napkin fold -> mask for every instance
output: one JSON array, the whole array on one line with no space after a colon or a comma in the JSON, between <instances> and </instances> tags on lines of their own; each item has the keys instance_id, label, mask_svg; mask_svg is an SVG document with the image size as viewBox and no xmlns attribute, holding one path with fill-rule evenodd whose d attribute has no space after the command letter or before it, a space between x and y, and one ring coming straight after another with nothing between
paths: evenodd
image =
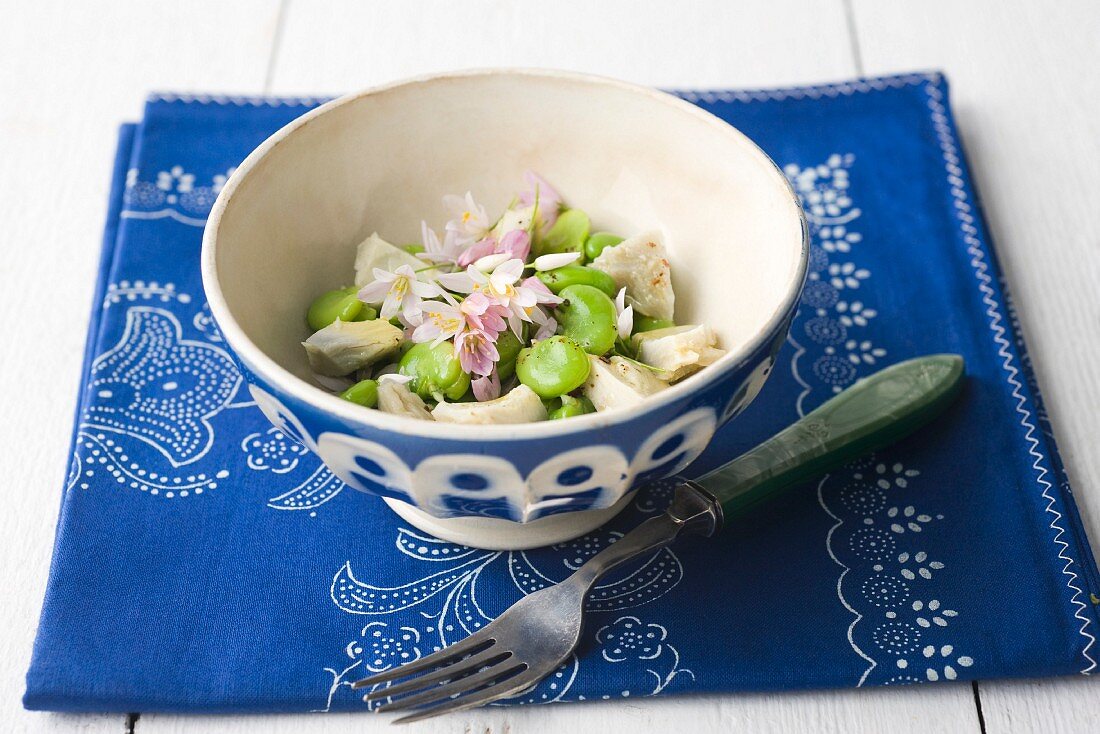
<instances>
[{"instance_id":1,"label":"napkin fold","mask_svg":"<svg viewBox=\"0 0 1100 734\"><path fill-rule=\"evenodd\" d=\"M960 400L937 424L893 448L792 492L715 539L686 539L602 584L593 595L584 641L563 669L514 702L526 704L690 692L838 687L1095 672L1098 576L969 177L940 74L915 74L808 88L680 93L752 136L784 169L805 204L813 235L809 280L789 340L764 391L746 413L724 429L688 474L706 471L766 438L859 378L888 364L935 351L964 354L970 375ZM197 259L206 215L232 167L268 135L319 102L315 100L159 95L149 99L141 125L122 127L57 540L25 697L27 708L69 711L277 712L369 709L349 684L359 677L422 656L477 629L526 593L562 579L584 560L668 503L667 484L648 490L607 527L574 542L528 552L481 551L442 542L405 525L375 498L347 489L304 449L267 423L251 401L203 298Z\"/></svg>"}]
</instances>

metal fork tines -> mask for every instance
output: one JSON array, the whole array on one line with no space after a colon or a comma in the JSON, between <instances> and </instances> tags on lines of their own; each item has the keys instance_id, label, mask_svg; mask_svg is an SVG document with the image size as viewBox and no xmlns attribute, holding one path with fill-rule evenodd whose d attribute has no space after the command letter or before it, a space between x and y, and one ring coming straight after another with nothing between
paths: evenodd
<instances>
[{"instance_id":1,"label":"metal fork tines","mask_svg":"<svg viewBox=\"0 0 1100 734\"><path fill-rule=\"evenodd\" d=\"M523 599L496 620L466 639L420 659L357 681L352 688L373 688L363 699L367 701L391 699L376 710L387 712L426 707L394 723L412 722L439 714L467 709L525 692L554 670L569 654L576 643L569 628L573 626L566 619L557 624L533 624L525 617L541 611L533 607L546 604L567 605L568 590L559 585L535 593ZM414 677L394 683L398 678ZM571 616L579 616L575 608Z\"/></svg>"},{"instance_id":2,"label":"metal fork tines","mask_svg":"<svg viewBox=\"0 0 1100 734\"><path fill-rule=\"evenodd\" d=\"M363 698L368 701L390 700L377 708L378 712L420 709L394 723L406 723L449 712L460 711L526 692L566 661L578 643L582 629L584 598L596 580L621 563L668 544L686 527L709 535L721 521L716 502L699 487L686 483L677 488L676 498L666 514L650 519L589 560L567 580L524 597L487 626L465 639L417 660L357 681L352 688L372 688Z\"/></svg>"}]
</instances>

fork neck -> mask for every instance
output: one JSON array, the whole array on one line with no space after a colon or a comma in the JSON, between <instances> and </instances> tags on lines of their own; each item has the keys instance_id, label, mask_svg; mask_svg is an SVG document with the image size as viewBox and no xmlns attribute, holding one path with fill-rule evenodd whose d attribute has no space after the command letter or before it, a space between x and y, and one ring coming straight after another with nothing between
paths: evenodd
<instances>
[{"instance_id":1,"label":"fork neck","mask_svg":"<svg viewBox=\"0 0 1100 734\"><path fill-rule=\"evenodd\" d=\"M668 545L683 532L697 533L706 536L714 534L722 523L721 507L716 498L693 482L684 480L676 487L672 503L665 513L646 521L591 558L568 579L588 588L604 575L616 567L645 553Z\"/></svg>"}]
</instances>

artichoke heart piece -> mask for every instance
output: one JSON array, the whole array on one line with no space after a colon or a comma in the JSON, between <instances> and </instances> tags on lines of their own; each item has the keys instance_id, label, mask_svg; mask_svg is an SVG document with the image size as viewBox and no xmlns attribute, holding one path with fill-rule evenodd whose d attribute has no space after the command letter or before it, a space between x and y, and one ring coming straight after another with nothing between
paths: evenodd
<instances>
[{"instance_id":1,"label":"artichoke heart piece","mask_svg":"<svg viewBox=\"0 0 1100 734\"><path fill-rule=\"evenodd\" d=\"M660 232L649 232L627 239L613 247L606 248L588 266L604 272L613 278L619 288L626 287L626 301L642 314L659 319L673 319L675 301L667 252Z\"/></svg>"},{"instance_id":2,"label":"artichoke heart piece","mask_svg":"<svg viewBox=\"0 0 1100 734\"><path fill-rule=\"evenodd\" d=\"M376 232L358 245L355 263L355 285L361 287L375 280L373 272L374 268L378 268L391 272L395 271L400 265L410 265L414 271L426 266L425 262L404 250L384 240Z\"/></svg>"},{"instance_id":3,"label":"artichoke heart piece","mask_svg":"<svg viewBox=\"0 0 1100 734\"><path fill-rule=\"evenodd\" d=\"M437 421L464 424L508 424L523 423L547 420L548 414L542 401L530 387L521 384L501 397L494 400L483 402L450 403L441 402L431 412Z\"/></svg>"},{"instance_id":4,"label":"artichoke heart piece","mask_svg":"<svg viewBox=\"0 0 1100 734\"><path fill-rule=\"evenodd\" d=\"M378 385L377 397L378 401L377 406L380 411L392 414L415 419L433 421L434 417L420 397L409 390L406 384L391 380L381 380Z\"/></svg>"},{"instance_id":5,"label":"artichoke heart piece","mask_svg":"<svg viewBox=\"0 0 1100 734\"><path fill-rule=\"evenodd\" d=\"M335 377L344 376L396 354L403 338L402 330L385 321L377 319L363 322L346 322L338 320L310 336L303 344L313 371L320 375Z\"/></svg>"},{"instance_id":6,"label":"artichoke heart piece","mask_svg":"<svg viewBox=\"0 0 1100 734\"><path fill-rule=\"evenodd\" d=\"M667 383L658 378L649 370L621 357L615 356L608 361L590 354L591 371L583 387L583 393L592 403L598 412L615 408L628 407L638 403L648 396L668 387Z\"/></svg>"},{"instance_id":7,"label":"artichoke heart piece","mask_svg":"<svg viewBox=\"0 0 1100 734\"><path fill-rule=\"evenodd\" d=\"M717 337L712 329L705 325L683 325L638 333L632 338L639 360L656 368L658 377L671 382L681 379L716 361L727 352L717 347Z\"/></svg>"}]
</instances>

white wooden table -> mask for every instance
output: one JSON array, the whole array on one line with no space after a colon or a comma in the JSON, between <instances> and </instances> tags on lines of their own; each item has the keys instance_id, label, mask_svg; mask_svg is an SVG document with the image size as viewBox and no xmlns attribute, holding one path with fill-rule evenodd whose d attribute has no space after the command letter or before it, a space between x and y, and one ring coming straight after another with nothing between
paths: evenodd
<instances>
[{"instance_id":1,"label":"white wooden table","mask_svg":"<svg viewBox=\"0 0 1100 734\"><path fill-rule=\"evenodd\" d=\"M1100 371L1094 367L1100 355L1100 218L1096 214L1100 177L1100 6L1095 0L1038 3L1021 0L772 0L645 3L637 0L561 0L539 3L492 0L293 2L286 0L79 3L0 0L0 217L0 308L6 332L0 356L4 385L0 451L8 508L0 514L0 729L26 731L141 732L382 732L386 719L362 715L270 717L70 716L24 713L19 698L46 580L117 125L138 116L149 89L291 94L338 93L422 72L476 66L548 66L590 71L663 87L744 87L798 84L925 68L947 70L963 135L1086 523L1094 540L1100 539ZM1095 731L1100 710L1100 682L1081 678L835 692L700 697L483 711L426 722L418 731L447 732L782 731L857 732ZM23 348L46 334L51 339L47 353L28 356Z\"/></svg>"}]
</instances>

